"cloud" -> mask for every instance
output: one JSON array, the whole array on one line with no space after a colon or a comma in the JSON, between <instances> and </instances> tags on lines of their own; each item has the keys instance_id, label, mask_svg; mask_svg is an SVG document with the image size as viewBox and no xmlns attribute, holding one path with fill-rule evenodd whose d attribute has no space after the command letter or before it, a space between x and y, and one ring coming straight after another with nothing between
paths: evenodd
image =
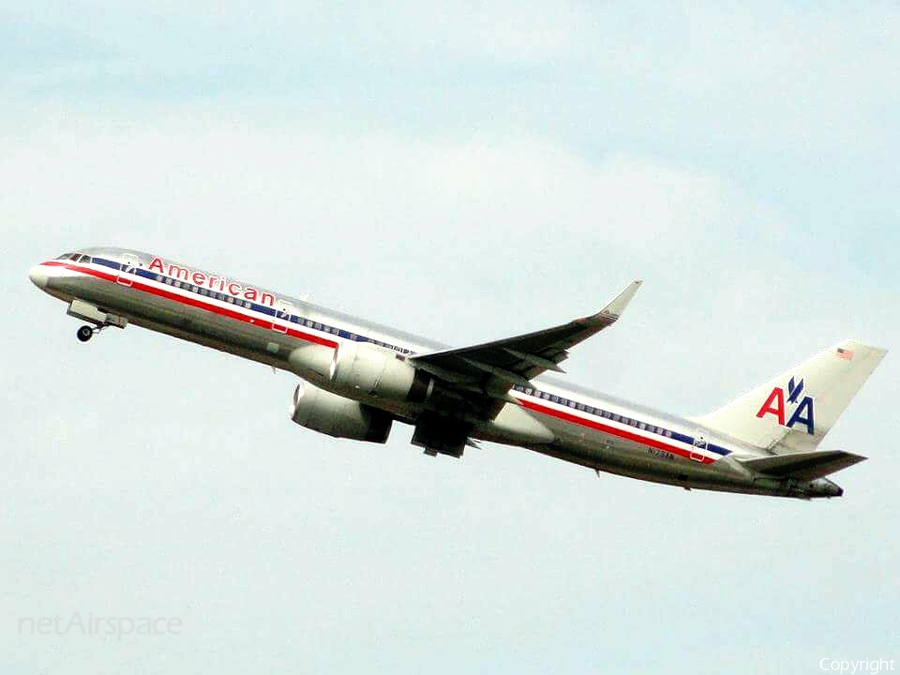
<instances>
[{"instance_id":1,"label":"cloud","mask_svg":"<svg viewBox=\"0 0 900 675\"><path fill-rule=\"evenodd\" d=\"M550 12L543 5L450 3L418 7L385 2L354 6L325 3L278 3L249 7L243 2L180 4L81 3L76 14L64 6L12 7L14 54L28 56L7 62L7 94L12 99L72 98L189 101L212 96L234 101L263 99L338 110L364 118L372 112L373 98L398 102L389 112L393 119L415 124L417 111L425 110L432 120L450 125L455 111L502 129L544 106L543 125L556 123L558 135L575 123L581 135L598 133L589 122L599 114L604 123L599 132L664 139L674 135L694 143L760 148L763 143L770 152L821 152L823 147L879 149L892 121L883 112L897 107L896 89L871 85L890 80L898 55L897 10L887 5L798 11L776 5L756 7L706 5L630 10L576 2L557 4ZM448 86L454 91L448 102L431 107L431 98Z\"/></svg>"},{"instance_id":2,"label":"cloud","mask_svg":"<svg viewBox=\"0 0 900 675\"><path fill-rule=\"evenodd\" d=\"M551 13L534 6L438 7L157 3L130 7L98 2L15 8L14 56L1 64L6 104L0 112L0 222L3 228L4 362L0 370L7 485L3 498L9 533L0 568L17 583L6 595L11 614L83 612L180 614L187 626L183 640L109 645L90 638L53 643L51 653L90 670L108 670L110 661L196 663L200 643L206 669L380 670L499 671L662 670L685 662L683 625L712 645L706 659L738 671L766 667L748 655L755 644L781 644L779 665L814 667L827 650L872 653L890 643L896 605L893 475L900 467L891 451L897 383L890 354L829 436L828 445L873 457L839 476L848 496L816 505L678 490L602 475L526 451L487 444L457 462L422 457L400 424L384 448L344 442L296 428L286 417L293 377L134 327L79 345L63 305L39 293L25 277L34 262L79 245L130 245L177 258L458 345L536 329L594 310L634 277L647 280L621 323L577 348L565 365L569 380L675 412L702 413L848 333L892 347L900 336L891 135L894 9L869 5L839 13L704 7L651 12L569 5ZM25 668L46 662L46 646L8 633L4 643ZM656 627L649 656L646 626Z\"/></svg>"},{"instance_id":3,"label":"cloud","mask_svg":"<svg viewBox=\"0 0 900 675\"><path fill-rule=\"evenodd\" d=\"M321 129L248 123L243 119L211 118L202 115L195 119L127 122L61 116L47 121L21 138L7 135L4 179L16 187L4 200L12 224L28 220L55 221L75 217L87 224L101 219L111 224L126 215L164 226L175 212L181 222L197 222L212 214L221 223L259 222L274 229L289 229L292 223L340 221L364 231L363 221L378 231L400 236L413 228L438 233L452 226L454 232L483 236L498 231L533 235L551 229L560 236L592 236L601 228L605 240L636 248L662 236L682 240L720 220L732 189L719 178L699 170L669 165L650 158L612 154L597 165L540 138L508 138L477 135L467 139L412 139L382 134L337 133ZM40 198L51 192L53 200Z\"/></svg>"},{"instance_id":4,"label":"cloud","mask_svg":"<svg viewBox=\"0 0 900 675\"><path fill-rule=\"evenodd\" d=\"M318 291L311 280L347 269L380 276L388 287L403 287L411 276L426 279L425 288L440 288L440 277L462 275L481 283L496 284L511 274L550 304L557 290L551 280L561 278L560 259L574 268L566 277L583 277L603 295L614 293L650 257L669 259L687 249L705 255L746 213L745 198L718 176L644 157L612 155L595 164L541 138L476 135L466 139L419 139L376 133L350 133L312 127L248 122L245 118L201 115L185 119L172 117L131 121L65 116L48 119L22 135L16 132L5 137L6 157L0 176L9 188L0 199L0 214L18 236L14 247L33 246L25 233L65 231L66 246L104 243L167 251L169 255L264 278L279 269L269 283L297 291ZM358 302L350 272L338 300ZM398 310L388 295L373 310ZM290 272L299 265L303 271L301 284ZM587 311L582 298L570 311Z\"/></svg>"},{"instance_id":5,"label":"cloud","mask_svg":"<svg viewBox=\"0 0 900 675\"><path fill-rule=\"evenodd\" d=\"M313 300L457 345L537 328L594 310L632 278L648 281L628 319L642 337L617 330L603 337L610 350L664 351L672 354L671 375L653 389L661 406L678 399L682 379L694 379L688 355L698 340L717 345L706 349L724 364L744 340L723 334L721 326L732 326L739 334L771 327L803 341L799 350L782 356L779 341L761 340L774 364L759 374L748 373L731 385L705 380L700 387L712 387L704 401L677 409L697 413L850 332L884 342L888 335L876 313L893 291L868 289L865 298L856 300L851 261L836 257L827 269L815 263L827 254L827 236L810 240L786 215L761 204L724 176L635 154L609 154L596 162L540 137L488 135L422 138L376 132L340 131L305 121L289 123L195 110L183 115L93 118L76 115L54 115L2 139L7 153L0 177L8 188L0 199L0 215L15 235L11 251L30 261L78 245L121 245L154 251L296 294L312 293ZM571 369L615 389L631 377L631 364L618 362L612 372L601 371L605 360L587 348L573 353ZM859 310L849 319L837 310L852 299ZM50 250L36 250L33 233L41 233ZM819 337L808 335L811 323L819 325Z\"/></svg>"}]
</instances>

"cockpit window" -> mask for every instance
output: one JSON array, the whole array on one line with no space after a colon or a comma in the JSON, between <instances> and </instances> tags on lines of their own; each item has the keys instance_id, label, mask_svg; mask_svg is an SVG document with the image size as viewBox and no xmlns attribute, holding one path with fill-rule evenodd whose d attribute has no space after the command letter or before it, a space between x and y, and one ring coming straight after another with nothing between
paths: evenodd
<instances>
[{"instance_id":1,"label":"cockpit window","mask_svg":"<svg viewBox=\"0 0 900 675\"><path fill-rule=\"evenodd\" d=\"M76 253L66 253L57 257L56 260L70 260L75 262L88 263L92 262L92 257L84 254Z\"/></svg>"}]
</instances>

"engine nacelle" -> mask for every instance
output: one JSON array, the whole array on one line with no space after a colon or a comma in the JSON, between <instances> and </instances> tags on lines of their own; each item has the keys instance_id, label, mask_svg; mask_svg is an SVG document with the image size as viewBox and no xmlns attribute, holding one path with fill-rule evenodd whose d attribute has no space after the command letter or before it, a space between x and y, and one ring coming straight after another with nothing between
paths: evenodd
<instances>
[{"instance_id":1,"label":"engine nacelle","mask_svg":"<svg viewBox=\"0 0 900 675\"><path fill-rule=\"evenodd\" d=\"M380 443L386 443L393 421L391 415L385 412L329 392L305 382L298 385L294 393L292 421L307 428L336 437Z\"/></svg>"},{"instance_id":2,"label":"engine nacelle","mask_svg":"<svg viewBox=\"0 0 900 675\"><path fill-rule=\"evenodd\" d=\"M368 343L358 342L343 342L338 349L331 366L330 379L338 387L351 390L358 390L365 394L387 399L412 403L422 403L427 399L433 388L433 378L428 374L412 366L393 352Z\"/></svg>"}]
</instances>

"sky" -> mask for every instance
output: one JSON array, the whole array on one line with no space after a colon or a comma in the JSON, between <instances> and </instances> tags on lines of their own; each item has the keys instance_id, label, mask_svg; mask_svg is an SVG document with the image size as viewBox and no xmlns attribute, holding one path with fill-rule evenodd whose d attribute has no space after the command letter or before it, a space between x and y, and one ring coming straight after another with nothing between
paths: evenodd
<instances>
[{"instance_id":1,"label":"sky","mask_svg":"<svg viewBox=\"0 0 900 675\"><path fill-rule=\"evenodd\" d=\"M847 491L842 499L811 502L688 491L593 472L521 449L487 444L460 459L427 457L409 443L411 429L397 424L385 447L332 439L291 424L288 410L297 377L137 328L105 332L84 346L75 340L76 322L27 280L31 265L79 247L109 245L149 251L454 345L472 344L546 327L597 310L633 278L646 281L621 322L574 350L565 366L571 381L674 413L701 415L846 336L895 350L900 343L899 124L900 11L894 3L450 3L44 2L0 1L0 224L3 248L0 389L4 409L0 584L0 656L9 672L64 673L279 670L300 672L689 673L820 672L835 660L900 659L897 494L898 369L890 352L822 445L871 457L834 477ZM94 617L174 619L177 628L157 635L32 632L28 622L58 616L62 626Z\"/></svg>"}]
</instances>

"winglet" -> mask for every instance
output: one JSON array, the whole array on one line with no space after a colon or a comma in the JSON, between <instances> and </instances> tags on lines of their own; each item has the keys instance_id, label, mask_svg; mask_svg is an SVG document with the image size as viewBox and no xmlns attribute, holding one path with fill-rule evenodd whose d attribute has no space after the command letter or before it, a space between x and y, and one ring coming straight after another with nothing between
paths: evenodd
<instances>
[{"instance_id":1,"label":"winglet","mask_svg":"<svg viewBox=\"0 0 900 675\"><path fill-rule=\"evenodd\" d=\"M610 320L614 321L620 317L631 300L643 282L637 279L630 284L615 298L597 314L588 318L592 320L600 319L608 321Z\"/></svg>"}]
</instances>

